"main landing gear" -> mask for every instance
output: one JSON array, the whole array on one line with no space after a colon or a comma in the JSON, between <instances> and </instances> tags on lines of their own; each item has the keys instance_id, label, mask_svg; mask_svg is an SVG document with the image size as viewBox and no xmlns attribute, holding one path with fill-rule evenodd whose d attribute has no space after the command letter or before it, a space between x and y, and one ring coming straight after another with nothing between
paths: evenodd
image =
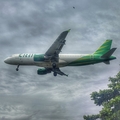
<instances>
[{"instance_id":1,"label":"main landing gear","mask_svg":"<svg viewBox=\"0 0 120 120\"><path fill-rule=\"evenodd\" d=\"M56 67L56 63L54 63L52 64L53 70L53 75L56 76L57 76L57 72L55 72Z\"/></svg>"},{"instance_id":2,"label":"main landing gear","mask_svg":"<svg viewBox=\"0 0 120 120\"><path fill-rule=\"evenodd\" d=\"M56 67L56 63L53 63L52 66L55 70Z\"/></svg>"},{"instance_id":3,"label":"main landing gear","mask_svg":"<svg viewBox=\"0 0 120 120\"><path fill-rule=\"evenodd\" d=\"M55 72L52 74L55 76L57 76L57 73Z\"/></svg>"},{"instance_id":4,"label":"main landing gear","mask_svg":"<svg viewBox=\"0 0 120 120\"><path fill-rule=\"evenodd\" d=\"M19 69L19 65L17 65L16 71L20 70Z\"/></svg>"}]
</instances>

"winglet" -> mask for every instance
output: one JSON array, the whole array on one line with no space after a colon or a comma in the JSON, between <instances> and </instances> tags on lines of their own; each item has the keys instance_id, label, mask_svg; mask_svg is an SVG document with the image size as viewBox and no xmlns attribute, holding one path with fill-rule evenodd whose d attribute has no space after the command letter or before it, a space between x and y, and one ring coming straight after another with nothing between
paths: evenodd
<instances>
[{"instance_id":1,"label":"winglet","mask_svg":"<svg viewBox=\"0 0 120 120\"><path fill-rule=\"evenodd\" d=\"M70 30L67 30L69 33L71 29L68 29Z\"/></svg>"}]
</instances>

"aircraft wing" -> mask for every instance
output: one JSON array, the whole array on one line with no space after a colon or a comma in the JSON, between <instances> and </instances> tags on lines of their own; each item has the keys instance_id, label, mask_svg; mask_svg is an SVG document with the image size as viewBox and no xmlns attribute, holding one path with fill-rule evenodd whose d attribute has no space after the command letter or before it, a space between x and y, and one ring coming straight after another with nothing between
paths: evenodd
<instances>
[{"instance_id":1,"label":"aircraft wing","mask_svg":"<svg viewBox=\"0 0 120 120\"><path fill-rule=\"evenodd\" d=\"M48 58L54 59L57 63L58 61L54 58L57 58L59 54L60 53L62 48L64 45L66 41L65 39L67 35L70 30L69 28L69 30L62 32L51 46L47 51L45 54L45 57Z\"/></svg>"},{"instance_id":2,"label":"aircraft wing","mask_svg":"<svg viewBox=\"0 0 120 120\"><path fill-rule=\"evenodd\" d=\"M67 75L60 70L58 66L56 66L56 62L58 62L59 58L59 54L61 51L61 50L63 47L66 41L65 39L67 35L70 30L69 28L69 30L62 32L51 46L47 51L45 54L45 56L46 60L50 60L52 64L53 67L49 69L52 69L50 70L54 72L55 75L56 73L56 75L53 76L56 76L58 74L61 75L69 76ZM48 69L50 68L48 68L46 68Z\"/></svg>"}]
</instances>

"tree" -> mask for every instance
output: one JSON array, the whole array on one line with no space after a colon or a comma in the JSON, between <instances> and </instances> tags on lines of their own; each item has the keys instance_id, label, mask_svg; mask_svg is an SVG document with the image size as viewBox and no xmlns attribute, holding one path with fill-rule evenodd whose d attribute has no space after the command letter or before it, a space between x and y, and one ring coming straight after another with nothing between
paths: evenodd
<instances>
[{"instance_id":1,"label":"tree","mask_svg":"<svg viewBox=\"0 0 120 120\"><path fill-rule=\"evenodd\" d=\"M94 103L99 106L103 106L102 110L98 113L100 114L94 115L87 115L87 116L85 115L83 116L84 120L97 120L99 118L101 120L120 120L120 72L118 72L118 73L115 77L115 78L110 77L109 79L110 83L109 85L108 83L108 89L102 90L101 90L98 92L93 92L91 95L91 100L94 100Z\"/></svg>"}]
</instances>

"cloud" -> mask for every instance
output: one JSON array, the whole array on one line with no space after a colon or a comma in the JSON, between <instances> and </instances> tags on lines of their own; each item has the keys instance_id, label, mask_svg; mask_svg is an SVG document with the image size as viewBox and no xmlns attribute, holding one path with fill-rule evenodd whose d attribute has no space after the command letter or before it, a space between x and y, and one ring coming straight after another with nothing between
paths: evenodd
<instances>
[{"instance_id":1,"label":"cloud","mask_svg":"<svg viewBox=\"0 0 120 120\"><path fill-rule=\"evenodd\" d=\"M61 1L52 0L54 1L42 0L40 1L36 0L32 1L32 0L26 1L28 0L20 1L11 0L7 1L1 1L0 10L0 78L0 120L36 120L40 119L49 120L58 119L56 120L66 119L73 120L84 119L81 117L85 114L92 114L97 113L102 108L96 107L90 99L90 94L94 91L107 88L108 80L108 76L114 76L119 70L119 58L120 60L119 50L120 46L119 42L120 34L119 36L120 27L119 20L120 22L119 12L120 10L119 5L119 1L113 2L112 0L100 1L90 0L92 1L84 0L67 1L59 0ZM38 67L34 66L20 66L19 72L15 71L16 66L11 66L4 63L4 59L12 54L17 53L45 53L50 46L55 40L61 32L68 29L72 29L71 30L66 38L66 44L62 50L62 53L92 53L107 39L113 39L112 47L118 47L114 54L117 58L116 60L112 61L110 65L106 65L102 63L94 65L77 67L71 67L61 68L64 72L69 74L69 77L57 76L59 77L53 77L52 74L48 74L45 76L41 76L37 75L37 71ZM75 9L72 8L75 6Z\"/></svg>"}]
</instances>

